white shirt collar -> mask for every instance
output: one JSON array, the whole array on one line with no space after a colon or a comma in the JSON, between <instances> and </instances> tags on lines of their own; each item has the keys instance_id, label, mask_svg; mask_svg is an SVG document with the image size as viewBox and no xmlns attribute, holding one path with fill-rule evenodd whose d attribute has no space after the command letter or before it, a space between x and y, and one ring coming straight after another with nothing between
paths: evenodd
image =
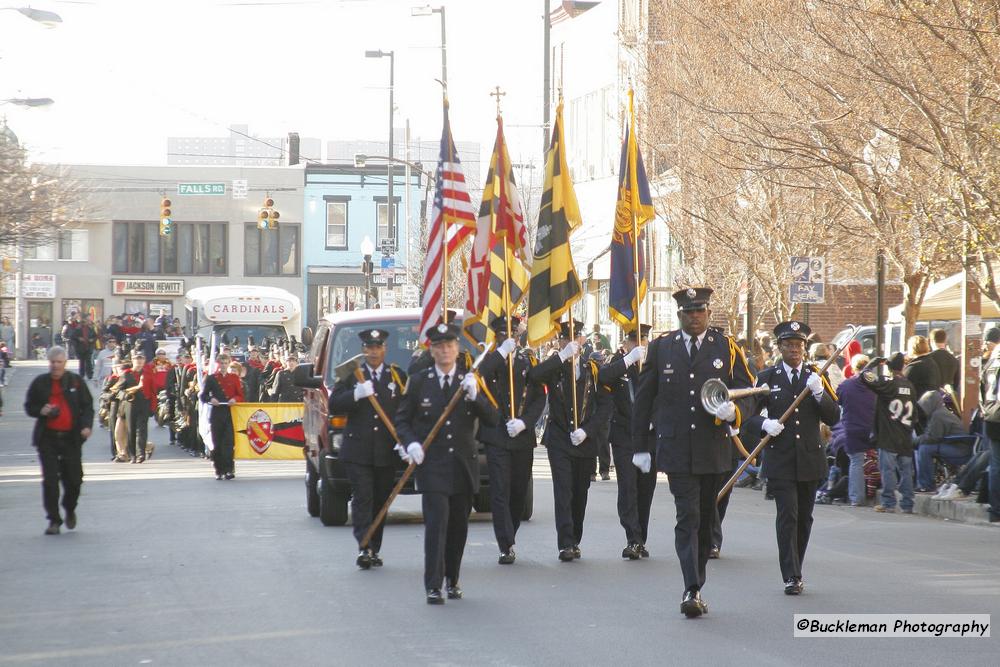
<instances>
[{"instance_id":1,"label":"white shirt collar","mask_svg":"<svg viewBox=\"0 0 1000 667\"><path fill-rule=\"evenodd\" d=\"M384 363L379 365L377 368L372 368L371 365L366 363L366 367L368 368L370 373L375 374L381 375L382 371L384 367Z\"/></svg>"},{"instance_id":2,"label":"white shirt collar","mask_svg":"<svg viewBox=\"0 0 1000 667\"><path fill-rule=\"evenodd\" d=\"M450 380L448 381L451 382L455 375L456 367L453 367L450 372L446 373L439 367L435 364L435 370L437 374L439 381L443 381L443 378L446 377Z\"/></svg>"},{"instance_id":3,"label":"white shirt collar","mask_svg":"<svg viewBox=\"0 0 1000 667\"><path fill-rule=\"evenodd\" d=\"M681 330L685 347L690 347L690 341L692 337L691 335ZM705 337L707 333L707 328L703 333L696 337L697 339L699 349L702 345Z\"/></svg>"},{"instance_id":4,"label":"white shirt collar","mask_svg":"<svg viewBox=\"0 0 1000 667\"><path fill-rule=\"evenodd\" d=\"M792 371L797 370L800 376L803 374L804 368L804 364L800 364L796 369L794 369L782 360L782 365L786 373L791 377Z\"/></svg>"}]
</instances>

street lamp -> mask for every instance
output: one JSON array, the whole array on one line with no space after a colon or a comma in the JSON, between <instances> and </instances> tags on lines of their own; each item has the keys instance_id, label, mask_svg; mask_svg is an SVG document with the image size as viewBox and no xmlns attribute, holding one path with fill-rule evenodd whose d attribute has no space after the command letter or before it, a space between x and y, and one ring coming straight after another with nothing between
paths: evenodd
<instances>
[{"instance_id":1,"label":"street lamp","mask_svg":"<svg viewBox=\"0 0 1000 667\"><path fill-rule=\"evenodd\" d=\"M36 9L29 7L1 7L0 11L5 10L11 10L16 11L28 18L43 25L45 27L52 28L62 23L61 17L57 14L51 11Z\"/></svg>"},{"instance_id":2,"label":"street lamp","mask_svg":"<svg viewBox=\"0 0 1000 667\"><path fill-rule=\"evenodd\" d=\"M50 98L10 98L8 99L0 100L0 104L11 104L19 106L30 107L35 108L49 106L54 104L54 100Z\"/></svg>"},{"instance_id":3,"label":"street lamp","mask_svg":"<svg viewBox=\"0 0 1000 667\"><path fill-rule=\"evenodd\" d=\"M415 162L398 158L392 158L385 156L371 155L356 153L354 156L354 166L360 169L364 168L369 160L387 161L396 164L401 164L407 166L421 174L433 183L435 181L434 174L425 170L423 163L419 161Z\"/></svg>"},{"instance_id":4,"label":"street lamp","mask_svg":"<svg viewBox=\"0 0 1000 667\"><path fill-rule=\"evenodd\" d=\"M435 13L440 14L441 20L441 46L442 68L442 83L447 94L447 73L446 50L446 22L445 7L431 7L429 4L421 7L411 7L411 16L431 16Z\"/></svg>"},{"instance_id":5,"label":"street lamp","mask_svg":"<svg viewBox=\"0 0 1000 667\"><path fill-rule=\"evenodd\" d=\"M365 277L365 309L371 308L371 293L373 266L371 259L375 249L374 243L367 234L363 239L360 248L363 257L362 270Z\"/></svg>"},{"instance_id":6,"label":"street lamp","mask_svg":"<svg viewBox=\"0 0 1000 667\"><path fill-rule=\"evenodd\" d=\"M365 58L377 58L388 57L390 61L389 82L389 148L388 153L391 158L394 154L393 128L394 112L394 51L384 52L380 50L365 50ZM396 234L394 210L393 166L391 162L387 165L387 236L395 241ZM376 216L376 230L377 228L377 214Z\"/></svg>"}]
</instances>

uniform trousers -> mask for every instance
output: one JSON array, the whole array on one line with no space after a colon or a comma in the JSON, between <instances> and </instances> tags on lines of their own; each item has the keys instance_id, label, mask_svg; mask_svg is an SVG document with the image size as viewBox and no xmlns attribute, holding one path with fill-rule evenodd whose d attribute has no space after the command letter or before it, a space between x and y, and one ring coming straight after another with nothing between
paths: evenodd
<instances>
[{"instance_id":1,"label":"uniform trousers","mask_svg":"<svg viewBox=\"0 0 1000 667\"><path fill-rule=\"evenodd\" d=\"M494 530L498 546L501 551L506 551L514 545L517 531L524 513L527 493L532 480L533 449L520 449L512 450L497 446L487 445L486 452L490 482L491 511Z\"/></svg>"},{"instance_id":2,"label":"uniform trousers","mask_svg":"<svg viewBox=\"0 0 1000 667\"><path fill-rule=\"evenodd\" d=\"M645 544L648 538L648 527L651 505L656 485L656 472L655 460L652 464L650 472L644 473L632 464L633 450L612 446L612 453L615 463L618 491L617 507L620 522L626 533L626 539L629 544Z\"/></svg>"},{"instance_id":3,"label":"uniform trousers","mask_svg":"<svg viewBox=\"0 0 1000 667\"><path fill-rule=\"evenodd\" d=\"M685 586L685 590L700 589L705 583L707 562L712 543L712 533L717 492L722 481L722 474L690 474L668 473L669 487L674 498L676 512L675 547L680 563Z\"/></svg>"},{"instance_id":4,"label":"uniform trousers","mask_svg":"<svg viewBox=\"0 0 1000 667\"><path fill-rule=\"evenodd\" d=\"M472 504L472 490L464 471L456 463L452 489L453 493L422 492L422 506L425 528L425 564L424 581L426 590L442 588L442 582L446 576L450 585L457 585L468 532L468 520Z\"/></svg>"},{"instance_id":5,"label":"uniform trousers","mask_svg":"<svg viewBox=\"0 0 1000 667\"><path fill-rule=\"evenodd\" d=\"M598 471L602 476L609 475L612 458L610 448L610 444L608 440L603 440L598 443L598 458L597 456ZM617 469L618 465L616 461L615 465Z\"/></svg>"},{"instance_id":6,"label":"uniform trousers","mask_svg":"<svg viewBox=\"0 0 1000 667\"><path fill-rule=\"evenodd\" d=\"M391 466L378 466L349 462L344 462L346 472L352 488L351 515L354 536L360 546L362 539L369 529L376 514L388 499L394 484L395 467ZM382 543L384 521L382 521L374 532L367 546L378 554Z\"/></svg>"},{"instance_id":7,"label":"uniform trousers","mask_svg":"<svg viewBox=\"0 0 1000 667\"><path fill-rule=\"evenodd\" d=\"M145 459L145 448L148 438L148 422L151 415L151 406L144 396L136 392L132 400L124 402L126 422L128 431L128 453L131 458Z\"/></svg>"},{"instance_id":8,"label":"uniform trousers","mask_svg":"<svg viewBox=\"0 0 1000 667\"><path fill-rule=\"evenodd\" d=\"M554 508L558 547L561 550L581 544L589 488L593 465L593 459L573 456L557 448L549 447L547 452L551 470L554 499Z\"/></svg>"},{"instance_id":9,"label":"uniform trousers","mask_svg":"<svg viewBox=\"0 0 1000 667\"><path fill-rule=\"evenodd\" d=\"M722 499L717 502L714 517L712 535L712 546L721 548L723 540L722 525L732 493L732 488ZM723 474L720 479L723 484L731 477L735 469L733 469Z\"/></svg>"},{"instance_id":10,"label":"uniform trousers","mask_svg":"<svg viewBox=\"0 0 1000 667\"><path fill-rule=\"evenodd\" d=\"M217 476L234 472L234 435L229 404L224 404L213 406L210 415L210 427L214 449L212 457L214 469Z\"/></svg>"},{"instance_id":11,"label":"uniform trousers","mask_svg":"<svg viewBox=\"0 0 1000 667\"><path fill-rule=\"evenodd\" d=\"M81 456L81 445L72 433L46 430L42 432L38 445L38 452L42 470L43 503L49 521L59 524L63 523L59 512L60 482L63 490L62 504L68 514L74 512L79 498L83 475Z\"/></svg>"},{"instance_id":12,"label":"uniform trousers","mask_svg":"<svg viewBox=\"0 0 1000 667\"><path fill-rule=\"evenodd\" d=\"M116 443L116 428L119 415L120 402L116 400L109 401L108 416L108 426L111 454L112 458L118 457L118 449Z\"/></svg>"},{"instance_id":13,"label":"uniform trousers","mask_svg":"<svg viewBox=\"0 0 1000 667\"><path fill-rule=\"evenodd\" d=\"M776 506L776 529L779 557L779 564L783 581L802 577L801 567L803 562L811 530L816 491L821 481L801 481L772 479L768 478L768 489L774 497Z\"/></svg>"}]
</instances>

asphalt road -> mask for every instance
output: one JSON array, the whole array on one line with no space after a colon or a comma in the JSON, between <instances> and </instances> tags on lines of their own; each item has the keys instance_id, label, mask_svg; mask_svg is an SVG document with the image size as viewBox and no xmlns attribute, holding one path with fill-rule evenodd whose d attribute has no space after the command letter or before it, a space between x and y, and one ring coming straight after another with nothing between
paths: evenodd
<instances>
[{"instance_id":1,"label":"asphalt road","mask_svg":"<svg viewBox=\"0 0 1000 667\"><path fill-rule=\"evenodd\" d=\"M682 585L673 547L673 505L663 478L654 501L649 560L624 562L619 558L624 539L616 514L614 481L593 484L580 562L557 562L549 479L542 448L536 451L535 518L521 527L516 565L498 566L489 516L474 516L463 568L465 599L434 608L423 603L421 530L418 497L401 498L385 535L383 569L361 572L354 566L355 546L349 528L326 528L305 513L301 463L238 462L235 482L216 482L209 463L187 457L165 444L165 431L150 429L159 446L152 460L140 466L108 463L107 431L99 430L85 448L85 481L76 531L44 537L38 466L28 439L32 423L20 410L27 382L43 368L21 366L6 389L6 408L0 431L0 664L79 665L338 665L343 664L494 665L665 664L750 665L997 665L1000 652L996 631L990 639L793 638L794 613L989 613L1000 619L1000 532L995 527L961 525L924 517L878 515L868 510L819 506L805 569L808 590L801 598L783 596L777 562L772 505L760 493L740 489L730 506L722 559L711 562L704 594L711 608L708 616L688 621L677 611Z\"/></svg>"}]
</instances>

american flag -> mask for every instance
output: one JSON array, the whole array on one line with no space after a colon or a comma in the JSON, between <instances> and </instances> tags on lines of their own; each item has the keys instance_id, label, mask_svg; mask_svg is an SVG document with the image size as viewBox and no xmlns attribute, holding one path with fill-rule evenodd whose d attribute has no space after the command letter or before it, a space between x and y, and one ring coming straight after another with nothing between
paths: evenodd
<instances>
[{"instance_id":1,"label":"american flag","mask_svg":"<svg viewBox=\"0 0 1000 667\"><path fill-rule=\"evenodd\" d=\"M442 291L443 275L447 268L447 261L469 236L475 232L476 216L466 186L466 182L451 133L447 99L444 105L444 119L439 158L436 174L431 226L428 238L428 250L424 270L422 311L419 330L420 344L427 344L425 331L440 320L445 306L445 296ZM442 253L446 238L447 257Z\"/></svg>"}]
</instances>

